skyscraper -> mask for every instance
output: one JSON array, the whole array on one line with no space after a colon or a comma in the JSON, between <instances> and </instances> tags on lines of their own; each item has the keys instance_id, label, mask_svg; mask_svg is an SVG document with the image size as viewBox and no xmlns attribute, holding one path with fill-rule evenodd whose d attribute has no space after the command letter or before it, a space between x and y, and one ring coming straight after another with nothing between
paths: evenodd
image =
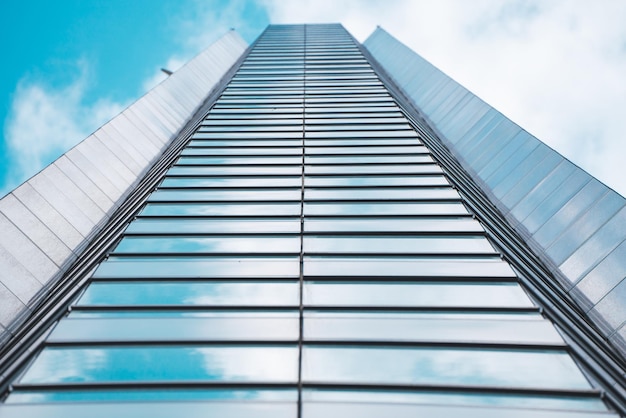
<instances>
[{"instance_id":1,"label":"skyscraper","mask_svg":"<svg viewBox=\"0 0 626 418\"><path fill-rule=\"evenodd\" d=\"M339 25L271 25L248 50L232 32L52 166L11 194L0 209L8 237L2 243L9 271L25 270L42 285L34 299L10 311L2 354L3 416L187 416L314 417L353 416L599 417L625 414L622 311L606 309L605 300L619 299L623 201L543 145L378 29L362 47ZM21 286L5 274L2 283L19 301ZM36 257L50 252L48 265Z\"/></svg>"}]
</instances>

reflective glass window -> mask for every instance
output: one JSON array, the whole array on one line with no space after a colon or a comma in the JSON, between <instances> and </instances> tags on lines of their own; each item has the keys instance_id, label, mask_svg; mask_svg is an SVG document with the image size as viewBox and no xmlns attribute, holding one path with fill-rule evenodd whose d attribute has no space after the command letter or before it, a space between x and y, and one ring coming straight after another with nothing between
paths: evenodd
<instances>
[{"instance_id":1,"label":"reflective glass window","mask_svg":"<svg viewBox=\"0 0 626 418\"><path fill-rule=\"evenodd\" d=\"M241 177L234 178L230 177L166 177L160 185L160 188L229 188L264 187L268 188L279 187L301 187L302 182L302 178L293 176L287 177L274 177L266 176L261 178L257 177L253 177L249 178Z\"/></svg>"},{"instance_id":2,"label":"reflective glass window","mask_svg":"<svg viewBox=\"0 0 626 418\"><path fill-rule=\"evenodd\" d=\"M309 340L336 341L350 341L409 342L424 342L447 343L460 342L490 344L527 344L564 345L563 341L552 325L547 320L528 319L523 315L499 315L492 319L488 314L471 315L467 314L460 318L433 313L353 312L306 312L304 322L304 337Z\"/></svg>"},{"instance_id":3,"label":"reflective glass window","mask_svg":"<svg viewBox=\"0 0 626 418\"><path fill-rule=\"evenodd\" d=\"M471 385L482 386L556 389L587 389L591 387L566 351L473 349L467 348L385 348L361 347L305 346L303 350L303 381L308 382L402 384Z\"/></svg>"},{"instance_id":4,"label":"reflective glass window","mask_svg":"<svg viewBox=\"0 0 626 418\"><path fill-rule=\"evenodd\" d=\"M139 214L143 216L245 216L283 216L300 215L301 210L299 201L292 203L282 203L270 204L258 203L236 204L217 203L217 204L172 203L168 204L162 203L149 203Z\"/></svg>"},{"instance_id":5,"label":"reflective glass window","mask_svg":"<svg viewBox=\"0 0 626 418\"><path fill-rule=\"evenodd\" d=\"M295 189L277 189L221 190L159 190L151 194L148 201L153 202L183 202L206 201L275 201L300 200L301 190Z\"/></svg>"},{"instance_id":6,"label":"reflective glass window","mask_svg":"<svg viewBox=\"0 0 626 418\"><path fill-rule=\"evenodd\" d=\"M244 317L240 315L213 317L167 317L163 315L152 317L76 318L61 320L47 340L51 342L87 342L91 343L125 341L123 342L210 341L297 341L299 334L299 321L298 312L276 316L265 315L258 313Z\"/></svg>"},{"instance_id":7,"label":"reflective glass window","mask_svg":"<svg viewBox=\"0 0 626 418\"><path fill-rule=\"evenodd\" d=\"M239 281L191 281L177 280L169 282L162 281L152 282L92 282L78 301L78 306L140 306L144 307L157 306L215 306L219 307L230 306L298 306L299 302L299 282L286 281L276 282L257 281L253 282Z\"/></svg>"},{"instance_id":8,"label":"reflective glass window","mask_svg":"<svg viewBox=\"0 0 626 418\"><path fill-rule=\"evenodd\" d=\"M415 282L409 283L393 282L391 277L390 281L380 282L338 282L306 281L304 285L303 301L306 306L386 307L493 307L526 308L534 306L531 301L518 284L507 282L494 283L484 282L465 283L461 282Z\"/></svg>"},{"instance_id":9,"label":"reflective glass window","mask_svg":"<svg viewBox=\"0 0 626 418\"><path fill-rule=\"evenodd\" d=\"M299 276L299 257L249 257L245 258L227 257L110 257L107 261L102 262L94 274L93 278L210 278L252 278L256 277L263 278L290 278Z\"/></svg>"},{"instance_id":10,"label":"reflective glass window","mask_svg":"<svg viewBox=\"0 0 626 418\"><path fill-rule=\"evenodd\" d=\"M328 215L332 216L343 215L438 215L463 215L468 213L464 206L460 203L354 203L318 203L306 202L304 205L304 214L309 216L318 215Z\"/></svg>"},{"instance_id":11,"label":"reflective glass window","mask_svg":"<svg viewBox=\"0 0 626 418\"><path fill-rule=\"evenodd\" d=\"M306 200L457 200L461 200L458 192L450 187L444 188L357 188L328 189L310 188L306 188L304 196Z\"/></svg>"},{"instance_id":12,"label":"reflective glass window","mask_svg":"<svg viewBox=\"0 0 626 418\"><path fill-rule=\"evenodd\" d=\"M390 277L394 276L405 277L437 277L512 278L516 277L509 265L494 255L489 257L485 256L481 257L472 256L438 257L378 257L374 256L364 257L332 257L314 256L304 257L304 275L311 277Z\"/></svg>"},{"instance_id":13,"label":"reflective glass window","mask_svg":"<svg viewBox=\"0 0 626 418\"><path fill-rule=\"evenodd\" d=\"M114 255L127 253L136 254L178 254L244 253L300 253L300 236L279 237L247 235L249 236L222 236L202 237L198 236L138 237L124 237L113 251Z\"/></svg>"},{"instance_id":14,"label":"reflective glass window","mask_svg":"<svg viewBox=\"0 0 626 418\"><path fill-rule=\"evenodd\" d=\"M95 383L100 382L130 382L134 381L165 382L172 380L187 382L207 381L212 382L280 382L291 383L297 380L298 351L296 346L274 346L270 347L250 346L132 346L116 347L104 346L100 347L47 347L40 353L21 379L21 383L51 384L69 382Z\"/></svg>"},{"instance_id":15,"label":"reflective glass window","mask_svg":"<svg viewBox=\"0 0 626 418\"><path fill-rule=\"evenodd\" d=\"M395 254L495 254L494 250L485 237L458 236L432 237L428 236L418 237L396 236L325 236L305 236L303 242L304 252L309 254L318 253L377 254L390 253ZM125 243L123 239L120 247Z\"/></svg>"},{"instance_id":16,"label":"reflective glass window","mask_svg":"<svg viewBox=\"0 0 626 418\"><path fill-rule=\"evenodd\" d=\"M404 218L400 219L386 218L322 218L316 219L307 217L304 221L304 232L310 232L403 232L407 233L452 232L482 233L483 229L479 223L475 220L470 218Z\"/></svg>"},{"instance_id":17,"label":"reflective glass window","mask_svg":"<svg viewBox=\"0 0 626 418\"><path fill-rule=\"evenodd\" d=\"M287 219L212 219L208 218L204 219L160 219L140 218L133 221L126 230L124 234L192 234L265 233L299 233L301 228L299 218Z\"/></svg>"}]
</instances>

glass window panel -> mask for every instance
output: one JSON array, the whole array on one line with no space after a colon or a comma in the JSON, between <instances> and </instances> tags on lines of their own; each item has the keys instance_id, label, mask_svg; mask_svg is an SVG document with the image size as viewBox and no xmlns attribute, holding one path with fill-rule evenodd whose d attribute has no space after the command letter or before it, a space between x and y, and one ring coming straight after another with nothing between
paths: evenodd
<instances>
[{"instance_id":1,"label":"glass window panel","mask_svg":"<svg viewBox=\"0 0 626 418\"><path fill-rule=\"evenodd\" d=\"M300 253L300 236L283 237L252 236L230 237L226 236L208 237L199 237L195 236L185 237L124 237L114 250L114 254L130 253L135 254L162 254L189 253L193 254L214 253Z\"/></svg>"},{"instance_id":2,"label":"glass window panel","mask_svg":"<svg viewBox=\"0 0 626 418\"><path fill-rule=\"evenodd\" d=\"M286 165L284 166L172 166L167 173L168 176L224 176L228 175L233 176L241 175L243 176L266 175L299 175L303 172L301 165L297 166L290 166Z\"/></svg>"},{"instance_id":3,"label":"glass window panel","mask_svg":"<svg viewBox=\"0 0 626 418\"><path fill-rule=\"evenodd\" d=\"M336 147L340 146L361 147L366 147L383 145L414 146L421 146L421 143L418 138L397 138L390 137L386 138L376 138L354 139L315 139L307 138L305 141L306 151L314 147Z\"/></svg>"},{"instance_id":4,"label":"glass window panel","mask_svg":"<svg viewBox=\"0 0 626 418\"><path fill-rule=\"evenodd\" d=\"M388 124L390 130L401 128L402 129L410 129L410 125L408 125L407 121L400 112L396 112L392 117L373 114L362 117L356 118L350 115L341 117L327 118L307 118L306 121L307 128L311 127L314 129L319 126L330 125L328 126L343 125L369 125L373 124L380 125L384 125Z\"/></svg>"},{"instance_id":5,"label":"glass window panel","mask_svg":"<svg viewBox=\"0 0 626 418\"><path fill-rule=\"evenodd\" d=\"M392 282L337 282L333 283L312 281L305 281L303 297L305 306L388 307L457 307L526 308L533 307L532 302L517 283L497 283L477 282L473 283L453 282L416 282L412 283Z\"/></svg>"},{"instance_id":6,"label":"glass window panel","mask_svg":"<svg viewBox=\"0 0 626 418\"><path fill-rule=\"evenodd\" d=\"M231 156L243 156L248 155L252 156L275 155L302 155L302 147L298 148L267 147L259 148L236 148L232 147L226 148L219 148L215 147L205 148L197 148L187 147L182 151L181 155L202 156L226 155Z\"/></svg>"},{"instance_id":7,"label":"glass window panel","mask_svg":"<svg viewBox=\"0 0 626 418\"><path fill-rule=\"evenodd\" d=\"M591 411L605 411L606 407L599 398L529 394L509 394L482 392L478 393L469 393L449 391L424 391L360 390L343 390L305 389L302 394L304 401L323 402L352 402L368 404L374 402L392 404L432 404L478 406L493 406L538 409L574 410Z\"/></svg>"},{"instance_id":8,"label":"glass window panel","mask_svg":"<svg viewBox=\"0 0 626 418\"><path fill-rule=\"evenodd\" d=\"M296 402L282 403L274 402L270 403L263 401L259 402L249 401L245 402L237 401L201 401L191 402L185 401L177 402L172 401L168 402L70 402L55 404L23 405L13 404L1 406L2 418L24 418L37 417L60 418L82 418L87 417L94 418L117 417L170 417L174 416L195 417L206 416L208 410L216 416L225 417L252 418L292 418L297 416L297 406Z\"/></svg>"},{"instance_id":9,"label":"glass window panel","mask_svg":"<svg viewBox=\"0 0 626 418\"><path fill-rule=\"evenodd\" d=\"M303 415L310 418L347 417L376 418L386 416L397 418L430 417L496 418L569 418L573 416L583 416L587 418L605 418L607 413L602 411L592 412L576 413L569 410L547 410L532 408L528 409L487 406L445 405L398 403L360 403L336 402L305 402L302 406Z\"/></svg>"},{"instance_id":10,"label":"glass window panel","mask_svg":"<svg viewBox=\"0 0 626 418\"><path fill-rule=\"evenodd\" d=\"M292 215L299 216L301 212L300 203L296 203L285 203L265 204L261 203L235 204L197 204L189 203L185 204L179 203L164 204L160 203L148 203L139 215L144 216L249 216L288 216Z\"/></svg>"},{"instance_id":11,"label":"glass window panel","mask_svg":"<svg viewBox=\"0 0 626 418\"><path fill-rule=\"evenodd\" d=\"M288 278L299 277L300 264L299 257L253 257L241 258L231 257L191 258L161 257L157 258L147 257L111 257L99 266L94 274L93 278L230 278L262 278Z\"/></svg>"},{"instance_id":12,"label":"glass window panel","mask_svg":"<svg viewBox=\"0 0 626 418\"><path fill-rule=\"evenodd\" d=\"M427 154L428 150L422 145L415 144L412 146L372 146L354 147L348 146L312 147L307 147L305 151L307 155L326 154L347 154L351 155L358 154L372 154L376 155L385 154Z\"/></svg>"},{"instance_id":13,"label":"glass window panel","mask_svg":"<svg viewBox=\"0 0 626 418\"><path fill-rule=\"evenodd\" d=\"M309 188L305 190L305 200L461 200L458 192L450 187L440 188L432 188L374 188L370 189L364 188L357 188L351 189L347 188L337 189L325 189Z\"/></svg>"},{"instance_id":14,"label":"glass window panel","mask_svg":"<svg viewBox=\"0 0 626 418\"><path fill-rule=\"evenodd\" d=\"M352 257L334 257L310 256L304 258L304 275L312 277L454 277L479 278L483 277L504 278L512 278L516 277L511 268L507 263L495 257L463 257L459 256L453 257Z\"/></svg>"},{"instance_id":15,"label":"glass window panel","mask_svg":"<svg viewBox=\"0 0 626 418\"><path fill-rule=\"evenodd\" d=\"M165 382L173 380L181 382L274 382L295 383L297 379L298 350L296 346L274 346L270 347L248 346L243 347L231 346L140 346L114 347L105 346L101 347L47 347L40 353L21 379L21 383L31 383L46 384L78 382L86 383L143 381L148 382Z\"/></svg>"},{"instance_id":16,"label":"glass window panel","mask_svg":"<svg viewBox=\"0 0 626 418\"><path fill-rule=\"evenodd\" d=\"M306 176L304 181L306 187L311 187L356 186L450 186L444 176L440 175L430 176L405 176L397 175L395 176Z\"/></svg>"},{"instance_id":17,"label":"glass window panel","mask_svg":"<svg viewBox=\"0 0 626 418\"><path fill-rule=\"evenodd\" d=\"M377 155L373 156L353 155L348 156L305 156L305 164L359 164L376 163L380 164L387 163L393 163L404 164L413 163L417 164L426 163L432 163L433 159L428 155L409 155L387 156Z\"/></svg>"},{"instance_id":18,"label":"glass window panel","mask_svg":"<svg viewBox=\"0 0 626 418\"><path fill-rule=\"evenodd\" d=\"M235 132L239 133L262 132L264 133L269 132L290 132L297 133L303 131L303 126L300 124L281 125L277 124L273 125L264 125L266 124L258 125L254 124L229 126L204 124L198 128L197 132L202 133L206 132L225 133ZM270 99L274 101L279 99ZM280 98L281 101L286 99Z\"/></svg>"},{"instance_id":19,"label":"glass window panel","mask_svg":"<svg viewBox=\"0 0 626 418\"><path fill-rule=\"evenodd\" d=\"M303 351L303 380L307 382L348 383L468 385L502 387L557 389L589 389L591 387L566 351L517 350L446 348L390 348L311 346L304 346Z\"/></svg>"},{"instance_id":20,"label":"glass window panel","mask_svg":"<svg viewBox=\"0 0 626 418\"><path fill-rule=\"evenodd\" d=\"M304 214L309 216L313 215L328 215L332 216L343 215L445 215L464 215L469 213L461 203L425 203L421 202L415 203L318 203L304 202Z\"/></svg>"},{"instance_id":21,"label":"glass window panel","mask_svg":"<svg viewBox=\"0 0 626 418\"><path fill-rule=\"evenodd\" d=\"M406 121L406 119L400 121L400 123L389 123L377 124L364 119L358 124L307 124L305 129L308 133L313 132L332 131L330 132L349 131L358 131L362 130L367 131L395 131L410 130L411 126ZM320 99L342 97L338 95L333 95L331 96L319 96Z\"/></svg>"},{"instance_id":22,"label":"glass window panel","mask_svg":"<svg viewBox=\"0 0 626 418\"><path fill-rule=\"evenodd\" d=\"M185 307L179 307L170 310L171 306L166 309L162 306L137 310L122 306L118 307L114 310L108 309L103 310L97 309L84 309L74 306L74 308L66 317L71 320L78 319L109 319L113 318L124 319L133 319L146 318L150 320L158 318L198 318L227 319L251 319L278 318L287 319L300 316L295 306L292 310L268 310L268 307L257 308L255 307L237 307L239 310L217 310L212 306L203 306L207 309L188 309Z\"/></svg>"},{"instance_id":23,"label":"glass window panel","mask_svg":"<svg viewBox=\"0 0 626 418\"><path fill-rule=\"evenodd\" d=\"M354 131L350 131L338 132L334 131L326 132L314 132L308 131L304 134L306 138L347 138L351 137L366 138L384 138L388 136L410 138L419 138L416 132L412 130L394 131L392 135L387 131L376 131L356 130Z\"/></svg>"},{"instance_id":24,"label":"glass window panel","mask_svg":"<svg viewBox=\"0 0 626 418\"><path fill-rule=\"evenodd\" d=\"M485 315L475 318L437 318L436 314L408 313L397 314L393 313L374 313L360 312L344 313L340 312L328 313L312 313L306 312L304 322L304 339L327 341L369 341L392 342L423 342L452 343L459 342L489 344L528 344L565 345L551 323L546 320L540 321L513 317L506 320L502 318L490 319Z\"/></svg>"},{"instance_id":25,"label":"glass window panel","mask_svg":"<svg viewBox=\"0 0 626 418\"><path fill-rule=\"evenodd\" d=\"M288 317L263 317L262 313L254 317L223 317L219 318L187 317L169 318L160 316L152 318L145 317L137 318L66 318L59 323L48 338L49 342L87 342L91 343L125 341L129 342L190 341L297 341L299 336L299 317L297 311Z\"/></svg>"},{"instance_id":26,"label":"glass window panel","mask_svg":"<svg viewBox=\"0 0 626 418\"><path fill-rule=\"evenodd\" d=\"M177 281L175 282L92 282L77 302L77 306L141 306L145 307L156 306L215 306L219 307L232 306L299 306L299 283L287 281L283 282L255 282L221 281L199 282Z\"/></svg>"},{"instance_id":27,"label":"glass window panel","mask_svg":"<svg viewBox=\"0 0 626 418\"><path fill-rule=\"evenodd\" d=\"M323 113L319 112L315 113L309 113L307 108L305 110L307 123L315 123L319 119L333 120L335 118L353 118L359 122L362 118L367 118L371 117L378 118L404 118L403 113L394 109L390 109L390 111L352 112L341 112Z\"/></svg>"},{"instance_id":28,"label":"glass window panel","mask_svg":"<svg viewBox=\"0 0 626 418\"><path fill-rule=\"evenodd\" d=\"M42 391L20 390L14 391L6 400L6 404L31 403L73 402L89 402L150 401L154 402L173 401L235 401L239 402L252 401L275 402L297 402L297 390L291 389L261 389L239 390L217 389L201 389L193 388L177 389L173 388L163 389L135 389L125 388L123 389L114 389L98 390L94 389L86 390Z\"/></svg>"},{"instance_id":29,"label":"glass window panel","mask_svg":"<svg viewBox=\"0 0 626 418\"><path fill-rule=\"evenodd\" d=\"M302 139L289 140L291 139L274 140L206 140L194 139L189 142L188 147L232 147L236 149L238 147L302 147Z\"/></svg>"},{"instance_id":30,"label":"glass window panel","mask_svg":"<svg viewBox=\"0 0 626 418\"><path fill-rule=\"evenodd\" d=\"M296 218L292 219L149 219L139 218L130 223L124 234L208 234L231 233L299 233L301 228L300 220Z\"/></svg>"},{"instance_id":31,"label":"glass window panel","mask_svg":"<svg viewBox=\"0 0 626 418\"><path fill-rule=\"evenodd\" d=\"M318 219L306 218L304 221L304 232L397 232L416 233L423 232L427 233L434 232L460 232L479 233L483 232L483 228L476 220L469 218L404 218L400 219L386 218L360 218L350 219L342 218L330 219L326 218Z\"/></svg>"},{"instance_id":32,"label":"glass window panel","mask_svg":"<svg viewBox=\"0 0 626 418\"><path fill-rule=\"evenodd\" d=\"M299 201L301 197L301 189L279 189L219 190L158 190L150 195L149 202L182 202L205 201L284 201L288 200Z\"/></svg>"},{"instance_id":33,"label":"glass window panel","mask_svg":"<svg viewBox=\"0 0 626 418\"><path fill-rule=\"evenodd\" d=\"M176 163L176 165L276 165L289 164L296 165L302 163L302 157L296 157L286 156L284 157L215 157L180 157Z\"/></svg>"},{"instance_id":34,"label":"glass window panel","mask_svg":"<svg viewBox=\"0 0 626 418\"><path fill-rule=\"evenodd\" d=\"M420 237L393 236L389 237L379 236L364 236L305 236L303 244L305 253L321 253L380 254L388 253L399 254L495 254L494 250L485 237L460 236L432 237L428 236ZM123 239L120 247L125 243ZM137 245L141 245L138 240Z\"/></svg>"},{"instance_id":35,"label":"glass window panel","mask_svg":"<svg viewBox=\"0 0 626 418\"><path fill-rule=\"evenodd\" d=\"M196 132L193 137L195 139L248 139L252 140L255 139L275 139L279 138L290 139L302 139L302 132L239 132L225 133L203 132ZM272 104L273 107L280 107L276 104Z\"/></svg>"},{"instance_id":36,"label":"glass window panel","mask_svg":"<svg viewBox=\"0 0 626 418\"><path fill-rule=\"evenodd\" d=\"M159 188L235 188L258 187L301 187L302 181L302 177L274 177L266 176L261 178L257 177L247 178L237 177L236 178L228 177L166 177L161 184Z\"/></svg>"},{"instance_id":37,"label":"glass window panel","mask_svg":"<svg viewBox=\"0 0 626 418\"><path fill-rule=\"evenodd\" d=\"M380 174L442 174L443 172L440 167L434 164L381 165L373 164L367 165L305 165L305 173L311 175L357 175Z\"/></svg>"}]
</instances>

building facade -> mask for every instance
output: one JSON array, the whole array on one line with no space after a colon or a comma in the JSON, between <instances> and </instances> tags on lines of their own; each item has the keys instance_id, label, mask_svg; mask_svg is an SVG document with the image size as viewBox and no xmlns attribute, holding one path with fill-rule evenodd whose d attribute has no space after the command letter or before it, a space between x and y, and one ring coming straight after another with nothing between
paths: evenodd
<instances>
[{"instance_id":1,"label":"building facade","mask_svg":"<svg viewBox=\"0 0 626 418\"><path fill-rule=\"evenodd\" d=\"M106 188L93 179L88 198L106 216L94 214L67 258L60 255L37 294L7 325L2 356L2 417L154 416L337 417L342 416L611 417L626 413L623 358L619 353L619 325L610 333L587 322L582 303L564 288L563 269L529 232L529 223L545 218L533 233L557 217L558 205L550 212L527 176L536 175L540 183L557 183L552 171L542 175L518 170L516 183L499 171L500 184L489 184L487 174L515 166L506 159L522 156L519 140L504 151L490 137L521 136L491 112L488 117L465 91L443 101L457 86L444 84L430 68L415 87L402 80L414 78L397 62L412 63L401 45L379 29L361 46L339 25L272 25L246 51L232 32L210 49L221 63L212 79L197 89L207 54L195 58L184 77L174 74L167 95L157 89L145 106L154 116L150 120L135 109L114 127L97 134L100 145L112 140L123 156L106 161L120 179L117 194L96 202L94 187L106 195ZM170 100L188 107L169 117L165 107ZM519 199L496 194L508 180ZM488 149L503 155L496 167L489 166ZM113 138L121 131L128 132L129 145ZM10 194L25 207L25 192ZM517 208L526 195L534 198L522 206L533 217ZM475 126L469 135L461 127ZM428 68L414 62L413 69Z\"/></svg>"}]
</instances>

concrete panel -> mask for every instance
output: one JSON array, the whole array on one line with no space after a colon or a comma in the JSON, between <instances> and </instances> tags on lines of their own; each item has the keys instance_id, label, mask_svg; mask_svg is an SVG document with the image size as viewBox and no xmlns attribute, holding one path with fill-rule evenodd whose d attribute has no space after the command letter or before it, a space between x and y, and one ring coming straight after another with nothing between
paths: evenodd
<instances>
[{"instance_id":1,"label":"concrete panel","mask_svg":"<svg viewBox=\"0 0 626 418\"><path fill-rule=\"evenodd\" d=\"M42 283L35 278L20 262L7 251L4 247L0 246L0 261L3 267L0 271L0 283L18 299L23 304L27 304L34 295L38 292L41 287Z\"/></svg>"},{"instance_id":2,"label":"concrete panel","mask_svg":"<svg viewBox=\"0 0 626 418\"><path fill-rule=\"evenodd\" d=\"M0 282L0 299L2 302L0 305L0 324L3 328L7 328L11 323L20 313L20 312L26 308L25 304L23 303Z\"/></svg>"},{"instance_id":3,"label":"concrete panel","mask_svg":"<svg viewBox=\"0 0 626 418\"><path fill-rule=\"evenodd\" d=\"M126 172L120 173L116 169L108 154L101 155L102 150L95 147L93 143L96 139L92 136L87 140L80 143L74 149L78 151L105 176L106 176L113 185L122 192L125 192L130 184L132 183L134 177L126 168ZM102 148L106 149L103 145Z\"/></svg>"},{"instance_id":4,"label":"concrete panel","mask_svg":"<svg viewBox=\"0 0 626 418\"><path fill-rule=\"evenodd\" d=\"M46 283L49 278L58 270L58 266L21 231L4 216L0 213L0 230L3 232L0 235L0 246L4 248L19 263L27 270L41 283Z\"/></svg>"},{"instance_id":5,"label":"concrete panel","mask_svg":"<svg viewBox=\"0 0 626 418\"><path fill-rule=\"evenodd\" d=\"M106 135L109 141L114 141L120 147L126 150L130 154L134 155L141 167L142 166L148 165L151 160L149 157L150 154L148 146L138 141L134 141L130 142L125 140L120 134L118 130L110 124L107 124L97 131L97 135ZM153 147L150 142L150 147Z\"/></svg>"},{"instance_id":6,"label":"concrete panel","mask_svg":"<svg viewBox=\"0 0 626 418\"><path fill-rule=\"evenodd\" d=\"M122 147L115 141L111 140L105 132L101 130L99 130L92 135L104 146L124 164L127 169L131 171L135 178L143 171L143 167L148 163L146 162L140 164L129 151L134 149L130 147L126 149ZM135 156L140 159L140 156L135 151Z\"/></svg>"},{"instance_id":7,"label":"concrete panel","mask_svg":"<svg viewBox=\"0 0 626 418\"><path fill-rule=\"evenodd\" d=\"M11 193L16 197L39 219L69 248L73 250L82 242L85 236L80 233L68 220L49 203L28 183L23 184Z\"/></svg>"},{"instance_id":8,"label":"concrete panel","mask_svg":"<svg viewBox=\"0 0 626 418\"><path fill-rule=\"evenodd\" d=\"M61 172L75 183L85 194L89 196L94 203L104 212L108 211L114 203L99 187L82 173L79 168L74 165L66 156L62 156L53 163Z\"/></svg>"},{"instance_id":9,"label":"concrete panel","mask_svg":"<svg viewBox=\"0 0 626 418\"><path fill-rule=\"evenodd\" d=\"M62 194L79 208L83 214L89 218L94 225L100 222L105 215L105 212L99 208L97 204L54 164L51 164L40 174L46 177L60 190Z\"/></svg>"},{"instance_id":10,"label":"concrete panel","mask_svg":"<svg viewBox=\"0 0 626 418\"><path fill-rule=\"evenodd\" d=\"M147 110L138 107L129 108L126 113L130 121L136 128L142 132L151 133L150 137L158 141L157 146L162 146L169 143L174 136L165 126L159 123L160 118L157 119L153 114L143 113Z\"/></svg>"},{"instance_id":11,"label":"concrete panel","mask_svg":"<svg viewBox=\"0 0 626 418\"><path fill-rule=\"evenodd\" d=\"M95 223L86 215L82 211L74 202L70 201L52 181L46 175L32 177L28 182L43 198L69 221L74 227L78 231L85 237L89 235Z\"/></svg>"},{"instance_id":12,"label":"concrete panel","mask_svg":"<svg viewBox=\"0 0 626 418\"><path fill-rule=\"evenodd\" d=\"M67 258L72 255L72 251L40 220L25 206L13 195L9 194L0 201L0 212L5 216L25 235L37 245L57 266L61 266Z\"/></svg>"},{"instance_id":13,"label":"concrete panel","mask_svg":"<svg viewBox=\"0 0 626 418\"><path fill-rule=\"evenodd\" d=\"M98 166L94 166L92 162L83 155L81 151L75 148L65 154L90 180L99 185L99 186L113 202L117 202L124 192L106 176L102 172Z\"/></svg>"}]
</instances>

